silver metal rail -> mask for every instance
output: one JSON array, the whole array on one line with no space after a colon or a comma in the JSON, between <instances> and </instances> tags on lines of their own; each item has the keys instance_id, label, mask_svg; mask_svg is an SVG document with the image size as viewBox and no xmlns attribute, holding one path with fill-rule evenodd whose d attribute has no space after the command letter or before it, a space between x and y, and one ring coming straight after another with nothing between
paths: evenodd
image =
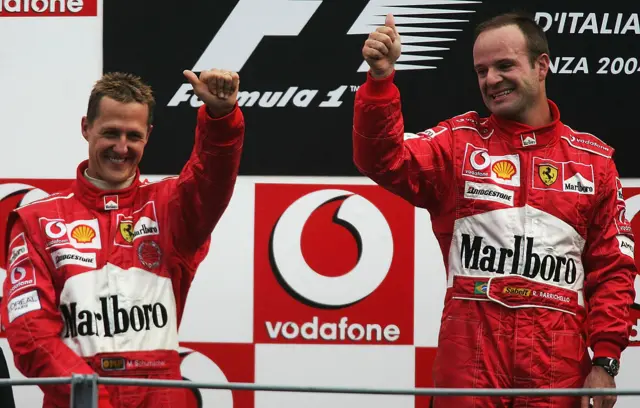
<instances>
[{"instance_id":1,"label":"silver metal rail","mask_svg":"<svg viewBox=\"0 0 640 408\"><path fill-rule=\"evenodd\" d=\"M14 386L71 384L71 395L70 408L97 408L98 385L117 385L180 388L218 389L281 392L308 393L370 394L387 395L442 396L597 396L607 395L630 396L640 396L640 389L616 389L596 388L590 389L580 388L574 389L546 388L489 389L475 388L368 388L293 386L246 383L207 383L173 380L158 380L127 378L106 378L95 375L75 374L71 377L52 378L8 379L0 379L0 386Z\"/></svg>"}]
</instances>

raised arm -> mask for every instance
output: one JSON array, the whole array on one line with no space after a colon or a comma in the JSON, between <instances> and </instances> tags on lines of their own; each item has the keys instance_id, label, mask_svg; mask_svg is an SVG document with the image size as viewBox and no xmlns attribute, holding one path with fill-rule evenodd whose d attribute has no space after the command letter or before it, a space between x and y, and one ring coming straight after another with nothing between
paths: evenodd
<instances>
[{"instance_id":1,"label":"raised arm","mask_svg":"<svg viewBox=\"0 0 640 408\"><path fill-rule=\"evenodd\" d=\"M447 122L440 123L436 126L417 133L405 133L399 90L393 82L395 75L394 65L400 54L400 37L392 16L388 15L384 26L377 28L367 39L363 48L363 55L370 67L366 81L356 93L354 108L353 133L353 145L354 163L360 172L385 188L406 199L414 205L436 210L451 187L453 178L452 130Z\"/></svg>"},{"instance_id":2,"label":"raised arm","mask_svg":"<svg viewBox=\"0 0 640 408\"><path fill-rule=\"evenodd\" d=\"M239 80L237 73L217 70L201 72L199 79L192 71L185 71L185 75L192 85L195 93L204 103L198 110L194 147L190 158L177 179L176 194L172 196L170 204L171 217L176 247L187 250L195 250L210 236L215 226L226 209L233 193L239 169L245 129L244 117L237 103Z\"/></svg>"}]
</instances>

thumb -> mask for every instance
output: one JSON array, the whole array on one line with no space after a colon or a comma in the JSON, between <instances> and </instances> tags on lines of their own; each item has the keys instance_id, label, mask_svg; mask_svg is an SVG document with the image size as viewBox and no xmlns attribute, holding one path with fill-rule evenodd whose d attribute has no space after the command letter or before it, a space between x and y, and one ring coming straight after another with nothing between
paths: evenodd
<instances>
[{"instance_id":1,"label":"thumb","mask_svg":"<svg viewBox=\"0 0 640 408\"><path fill-rule=\"evenodd\" d=\"M590 408L590 397L588 396L583 396L581 399L581 403L580 408Z\"/></svg>"},{"instance_id":2,"label":"thumb","mask_svg":"<svg viewBox=\"0 0 640 408\"><path fill-rule=\"evenodd\" d=\"M183 74L186 78L191 84L194 89L200 82L196 74L193 72L189 70L185 70L184 69Z\"/></svg>"},{"instance_id":3,"label":"thumb","mask_svg":"<svg viewBox=\"0 0 640 408\"><path fill-rule=\"evenodd\" d=\"M397 34L397 30L395 24L395 20L393 14L390 13L386 15L385 24L385 26L392 28Z\"/></svg>"}]
</instances>

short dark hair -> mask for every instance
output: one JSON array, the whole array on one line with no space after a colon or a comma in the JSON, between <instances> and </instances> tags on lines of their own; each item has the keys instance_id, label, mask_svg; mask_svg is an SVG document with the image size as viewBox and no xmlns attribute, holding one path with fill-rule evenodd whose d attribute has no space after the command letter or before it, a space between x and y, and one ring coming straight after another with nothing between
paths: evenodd
<instances>
[{"instance_id":1,"label":"short dark hair","mask_svg":"<svg viewBox=\"0 0 640 408\"><path fill-rule=\"evenodd\" d=\"M546 54L550 56L550 51L546 35L541 26L537 24L534 18L530 13L519 11L515 11L498 15L482 22L475 27L474 43L480 34L486 31L510 25L515 25L520 29L524 36L527 44L530 62L532 66L537 58L542 54Z\"/></svg>"},{"instance_id":2,"label":"short dark hair","mask_svg":"<svg viewBox=\"0 0 640 408\"><path fill-rule=\"evenodd\" d=\"M148 106L149 113L147 125L151 125L153 121L153 113L155 105L155 101L151 87L143 82L141 78L130 73L112 72L103 75L95 84L91 92L88 104L87 113L87 119L90 124L98 117L100 100L105 96L122 103L130 103L135 102L145 104Z\"/></svg>"}]
</instances>

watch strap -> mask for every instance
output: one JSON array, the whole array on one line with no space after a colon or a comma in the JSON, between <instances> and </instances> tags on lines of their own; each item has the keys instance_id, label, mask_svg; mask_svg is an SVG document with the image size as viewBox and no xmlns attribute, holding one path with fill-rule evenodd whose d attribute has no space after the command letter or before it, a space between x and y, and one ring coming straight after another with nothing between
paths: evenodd
<instances>
[{"instance_id":1,"label":"watch strap","mask_svg":"<svg viewBox=\"0 0 640 408\"><path fill-rule=\"evenodd\" d=\"M593 359L592 364L604 368L608 374L614 377L618 374L619 367L619 363L617 359L612 358L608 357L600 357Z\"/></svg>"}]
</instances>

